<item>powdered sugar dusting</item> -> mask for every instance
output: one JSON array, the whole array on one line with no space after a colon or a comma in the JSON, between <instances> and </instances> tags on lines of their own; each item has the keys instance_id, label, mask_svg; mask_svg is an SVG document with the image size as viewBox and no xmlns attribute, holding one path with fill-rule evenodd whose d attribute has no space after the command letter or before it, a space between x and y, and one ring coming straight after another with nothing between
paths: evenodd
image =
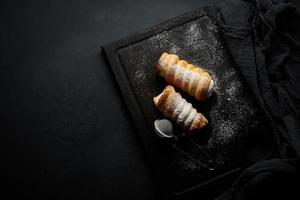
<instances>
[{"instance_id":1,"label":"powdered sugar dusting","mask_svg":"<svg viewBox=\"0 0 300 200\"><path fill-rule=\"evenodd\" d=\"M196 49L196 48L204 46L206 43L203 39L203 34L202 29L199 28L199 24L191 24L191 25L187 30L185 33L185 38L186 44L192 48ZM200 43L198 42L201 41Z\"/></svg>"},{"instance_id":2,"label":"powdered sugar dusting","mask_svg":"<svg viewBox=\"0 0 300 200\"><path fill-rule=\"evenodd\" d=\"M218 97L218 104L208 113L214 128L213 131L213 137L212 142L208 145L214 145L218 143L222 145L229 143L232 139L238 139L232 137L240 137L241 132L240 129L246 126L247 118L252 115L254 111L254 107L250 105L248 99L242 96L243 90L242 84L234 68L230 68L225 72L214 77L217 84L215 88L215 91Z\"/></svg>"},{"instance_id":3,"label":"powdered sugar dusting","mask_svg":"<svg viewBox=\"0 0 300 200\"><path fill-rule=\"evenodd\" d=\"M196 23L192 23L186 30L184 34L185 35L184 40L187 46L196 51L207 51L208 55L206 57L202 57L206 60L203 62L210 66L215 66L221 62L222 62L224 54L223 55L224 47L221 43L216 37L217 30L217 26L210 22L208 27L201 27L200 24ZM194 60L189 61L193 63Z\"/></svg>"},{"instance_id":4,"label":"powdered sugar dusting","mask_svg":"<svg viewBox=\"0 0 300 200\"><path fill-rule=\"evenodd\" d=\"M170 48L169 53L176 54L181 51L181 48L178 46L172 43Z\"/></svg>"},{"instance_id":5,"label":"powdered sugar dusting","mask_svg":"<svg viewBox=\"0 0 300 200\"><path fill-rule=\"evenodd\" d=\"M132 74L132 78L135 82L136 83L134 87L139 91L139 95L142 96L146 96L150 95L151 92L143 86L143 84L151 75L147 73L142 69L138 69L140 70L135 71L133 75Z\"/></svg>"},{"instance_id":6,"label":"powdered sugar dusting","mask_svg":"<svg viewBox=\"0 0 300 200\"><path fill-rule=\"evenodd\" d=\"M201 168L198 164L193 161L189 159L185 159L187 158L183 159L180 159L179 161L182 166L183 166L183 170L190 170L197 171L201 169Z\"/></svg>"}]
</instances>

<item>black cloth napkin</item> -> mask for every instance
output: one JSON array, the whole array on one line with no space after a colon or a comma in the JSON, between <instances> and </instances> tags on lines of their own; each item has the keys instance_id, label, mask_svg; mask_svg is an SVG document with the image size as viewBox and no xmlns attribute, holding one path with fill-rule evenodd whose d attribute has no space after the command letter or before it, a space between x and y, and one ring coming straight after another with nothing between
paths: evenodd
<instances>
[{"instance_id":1,"label":"black cloth napkin","mask_svg":"<svg viewBox=\"0 0 300 200\"><path fill-rule=\"evenodd\" d=\"M273 128L273 130L268 133L270 137L275 138L278 155L271 159L262 161L257 163L245 170L235 182L230 189L216 199L289 199L299 197L300 193L298 189L300 182L300 133L299 129L300 93L300 14L292 4L286 1L272 0L232 0L231 3L221 6L221 12L224 14L219 16L219 23L222 28L229 51L238 67L250 86L259 103L265 112Z\"/></svg>"}]
</instances>

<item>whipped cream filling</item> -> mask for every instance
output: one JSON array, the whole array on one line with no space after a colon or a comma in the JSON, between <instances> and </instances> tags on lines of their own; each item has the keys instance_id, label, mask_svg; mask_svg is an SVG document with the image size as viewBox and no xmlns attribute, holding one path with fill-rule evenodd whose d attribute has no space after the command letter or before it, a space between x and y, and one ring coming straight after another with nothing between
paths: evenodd
<instances>
[{"instance_id":1,"label":"whipped cream filling","mask_svg":"<svg viewBox=\"0 0 300 200\"><path fill-rule=\"evenodd\" d=\"M194 120L194 118L195 118L197 114L197 110L195 108L191 108L193 109L189 112L189 114L184 123L184 126L188 128L189 128L191 124Z\"/></svg>"},{"instance_id":2,"label":"whipped cream filling","mask_svg":"<svg viewBox=\"0 0 300 200\"><path fill-rule=\"evenodd\" d=\"M177 124L180 124L185 126L183 127L188 127L193 120L195 115L197 114L197 111L193 108L191 103L189 103L184 99L180 96L177 97L179 98L174 99L173 103L177 105L174 110L171 117L175 119ZM196 114L193 113L196 111Z\"/></svg>"},{"instance_id":3,"label":"whipped cream filling","mask_svg":"<svg viewBox=\"0 0 300 200\"><path fill-rule=\"evenodd\" d=\"M214 90L214 81L211 79L208 91L207 96L207 98L211 96Z\"/></svg>"}]
</instances>

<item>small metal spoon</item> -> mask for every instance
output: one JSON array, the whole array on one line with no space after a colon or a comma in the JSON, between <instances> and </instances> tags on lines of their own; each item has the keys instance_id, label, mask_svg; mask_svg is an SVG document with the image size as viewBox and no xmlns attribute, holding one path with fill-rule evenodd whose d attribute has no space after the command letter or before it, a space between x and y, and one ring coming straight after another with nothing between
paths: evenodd
<instances>
[{"instance_id":1,"label":"small metal spoon","mask_svg":"<svg viewBox=\"0 0 300 200\"><path fill-rule=\"evenodd\" d=\"M155 120L154 123L155 131L157 134L159 136L163 138L171 138L175 137L174 133L173 132L173 125L169 120L165 119L160 119L162 120Z\"/></svg>"},{"instance_id":2,"label":"small metal spoon","mask_svg":"<svg viewBox=\"0 0 300 200\"><path fill-rule=\"evenodd\" d=\"M159 119L154 121L154 125L156 134L160 137L165 138L173 138L176 140L178 139L176 135L174 135L173 129L173 125L171 121L167 119L163 119L159 120ZM186 152L180 148L174 143L173 146L175 148L180 152L189 158L203 167L211 171L215 170L214 169L206 165L197 159L196 159Z\"/></svg>"}]
</instances>

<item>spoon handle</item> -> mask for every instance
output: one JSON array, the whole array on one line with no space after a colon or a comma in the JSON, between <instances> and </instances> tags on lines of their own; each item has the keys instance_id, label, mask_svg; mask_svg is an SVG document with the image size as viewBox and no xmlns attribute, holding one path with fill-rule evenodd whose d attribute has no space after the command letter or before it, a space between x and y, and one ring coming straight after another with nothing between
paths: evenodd
<instances>
[{"instance_id":1,"label":"spoon handle","mask_svg":"<svg viewBox=\"0 0 300 200\"><path fill-rule=\"evenodd\" d=\"M176 143L174 143L173 146L175 148L184 155L186 156L198 164L207 169L210 171L212 171L215 169L213 168L212 168L206 165L197 159L196 159L187 153L176 145Z\"/></svg>"},{"instance_id":2,"label":"spoon handle","mask_svg":"<svg viewBox=\"0 0 300 200\"><path fill-rule=\"evenodd\" d=\"M207 152L204 148L191 138L189 137L187 137L189 141L201 151L201 153L208 157L209 156Z\"/></svg>"}]
</instances>

